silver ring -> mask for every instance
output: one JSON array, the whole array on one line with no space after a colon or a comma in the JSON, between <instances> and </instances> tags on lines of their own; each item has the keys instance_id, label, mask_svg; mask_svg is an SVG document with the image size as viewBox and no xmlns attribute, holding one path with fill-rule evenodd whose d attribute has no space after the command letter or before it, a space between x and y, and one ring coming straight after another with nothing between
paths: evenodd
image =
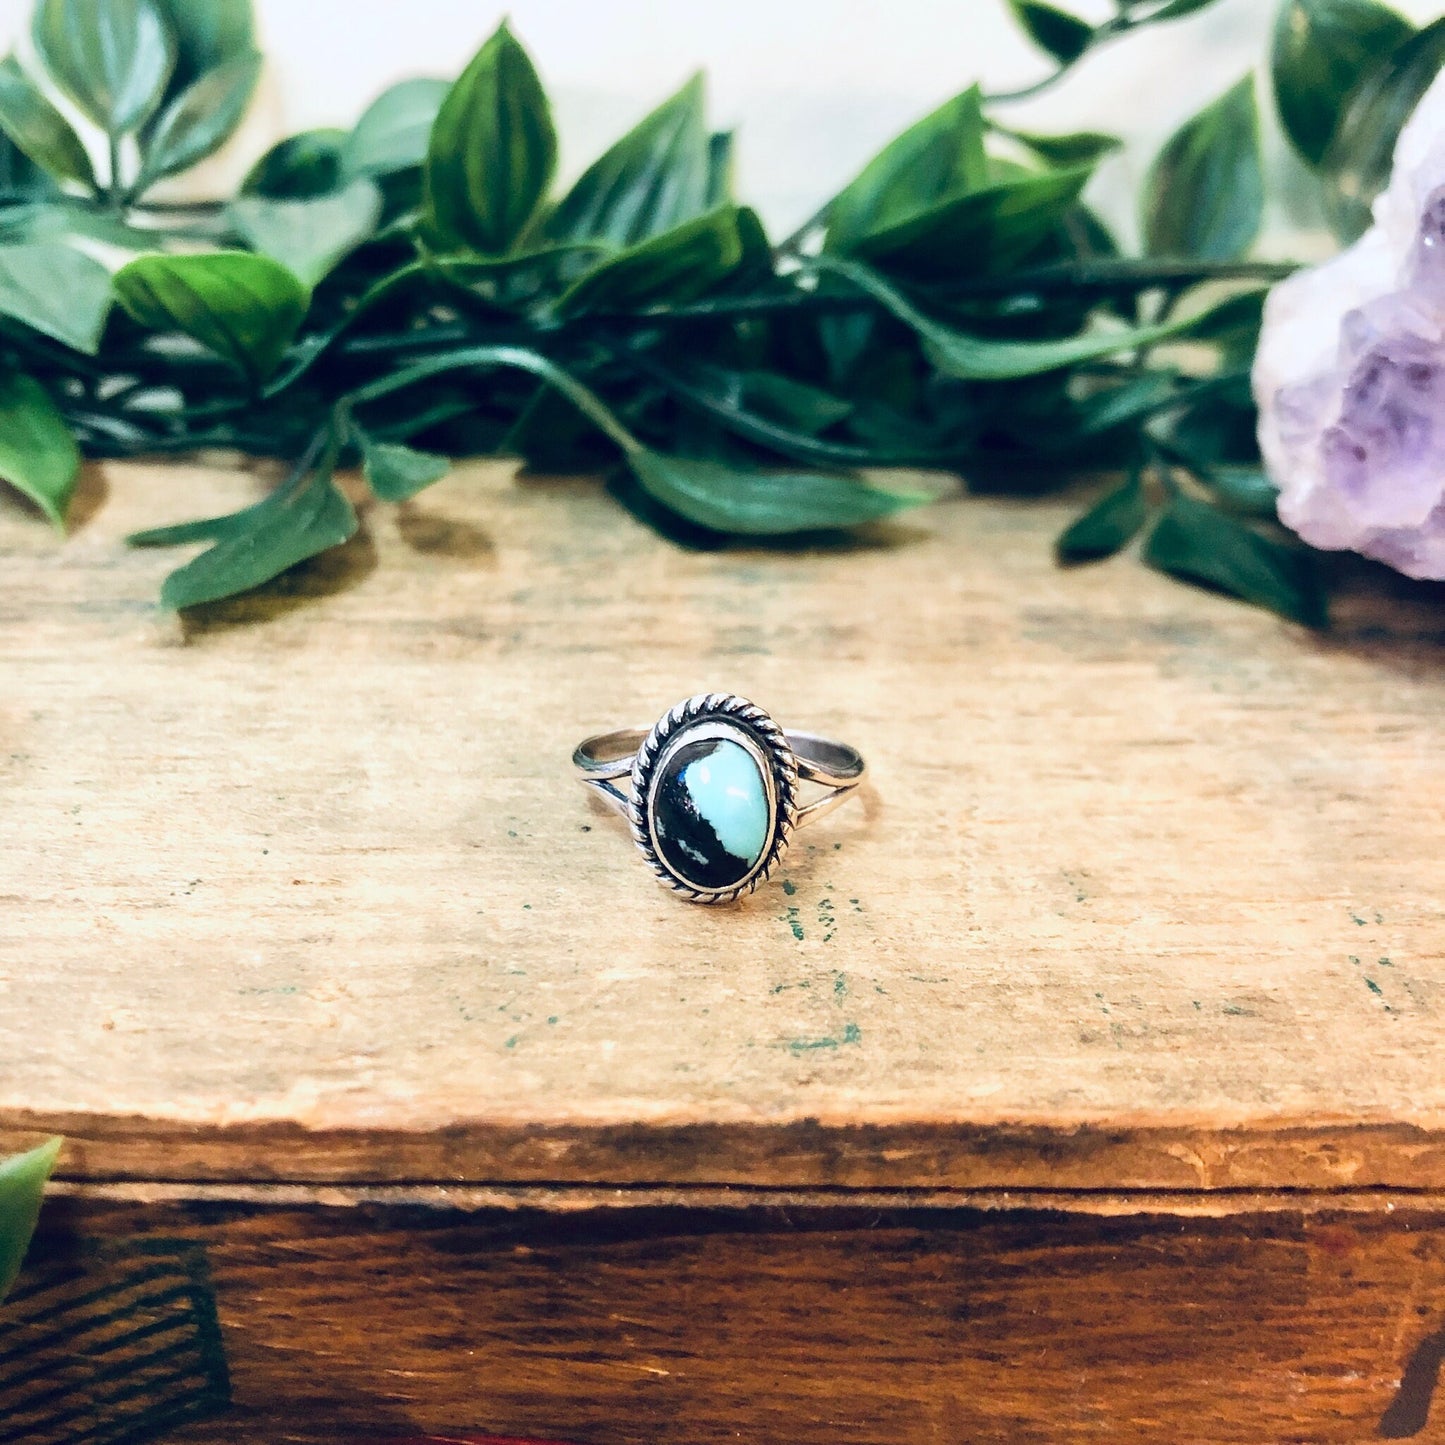
<instances>
[{"instance_id":1,"label":"silver ring","mask_svg":"<svg viewBox=\"0 0 1445 1445\"><path fill-rule=\"evenodd\" d=\"M625 729L588 738L576 747L572 758L582 780L628 820L635 843L659 880L691 902L728 903L756 889L781 862L795 830L820 818L846 800L864 779L865 761L853 747L805 732L784 731L763 709L737 695L710 692L676 704L650 729ZM816 785L823 791L803 802L802 784Z\"/></svg>"}]
</instances>

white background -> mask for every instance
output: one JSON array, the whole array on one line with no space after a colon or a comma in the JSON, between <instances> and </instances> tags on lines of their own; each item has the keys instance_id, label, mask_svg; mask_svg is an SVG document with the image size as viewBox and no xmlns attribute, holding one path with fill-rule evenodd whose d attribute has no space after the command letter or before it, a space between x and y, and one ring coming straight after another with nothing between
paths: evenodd
<instances>
[{"instance_id":1,"label":"white background","mask_svg":"<svg viewBox=\"0 0 1445 1445\"><path fill-rule=\"evenodd\" d=\"M991 90L1027 84L1051 67L1018 32L1000 0L590 0L258 0L261 42L270 62L251 117L226 154L189 182L192 192L229 186L274 138L315 125L349 125L369 98L395 79L421 74L453 76L505 13L531 52L556 102L565 174L575 174L589 158L701 65L709 73L713 118L720 127L738 125L738 189L777 228L785 228L811 211L899 128L978 78ZM1275 0L1221 0L1202 14L1122 41L1089 58L1057 93L1010 110L1020 127L1108 129L1131 140L1130 153L1108 164L1095 185L1095 201L1128 232L1135 192L1153 149L1176 123L1259 63L1266 53ZM12 41L26 26L31 0L0 0L0 37ZM1290 162L1276 138L1271 146L1272 191L1290 192ZM1439 0L1395 0L1417 22L1438 14ZM1099 0L1067 0L1077 12L1097 19L1112 8ZM1310 218L1297 211L1275 217L1275 229Z\"/></svg>"}]
</instances>

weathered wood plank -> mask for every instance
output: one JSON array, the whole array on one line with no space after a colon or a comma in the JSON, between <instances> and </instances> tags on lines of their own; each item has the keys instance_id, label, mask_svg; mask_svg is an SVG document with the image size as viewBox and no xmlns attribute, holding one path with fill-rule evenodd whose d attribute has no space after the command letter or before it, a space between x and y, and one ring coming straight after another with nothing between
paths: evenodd
<instances>
[{"instance_id":1,"label":"weathered wood plank","mask_svg":"<svg viewBox=\"0 0 1445 1445\"><path fill-rule=\"evenodd\" d=\"M53 1207L29 1276L37 1287L69 1259L103 1290L135 1236L203 1246L213 1284L234 1401L229 1412L166 1436L181 1445L232 1445L261 1439L314 1443L478 1432L615 1445L678 1445L738 1439L816 1445L1087 1441L1356 1442L1382 1436L1440 1439L1442 1402L1433 1400L1445 1337L1445 1215L1400 1211L1393 1218L1275 1213L1218 1220L1098 1219L1042 1213L677 1210L499 1215L411 1209L271 1210L235 1206L133 1207L67 1200ZM73 1344L78 1356L98 1346L89 1334Z\"/></svg>"},{"instance_id":2,"label":"weathered wood plank","mask_svg":"<svg viewBox=\"0 0 1445 1445\"><path fill-rule=\"evenodd\" d=\"M1047 543L1068 507L978 500L945 504L846 548L689 554L654 539L589 483L516 483L499 467L471 467L406 509L371 509L361 539L261 596L175 623L152 608L167 557L122 548L127 529L235 505L257 484L228 471L108 467L90 475L83 523L63 547L8 503L0 511L0 1122L8 1142L57 1126L76 1138L63 1167L69 1177L1007 1188L1445 1188L1445 917L1439 887L1445 640L1438 595L1365 579L1323 639L1121 563L1067 575L1053 569ZM717 686L755 696L787 723L836 732L867 751L877 779L868 797L804 837L782 879L735 911L688 909L650 882L614 824L568 778L569 748L592 727L643 720L689 692Z\"/></svg>"}]
</instances>

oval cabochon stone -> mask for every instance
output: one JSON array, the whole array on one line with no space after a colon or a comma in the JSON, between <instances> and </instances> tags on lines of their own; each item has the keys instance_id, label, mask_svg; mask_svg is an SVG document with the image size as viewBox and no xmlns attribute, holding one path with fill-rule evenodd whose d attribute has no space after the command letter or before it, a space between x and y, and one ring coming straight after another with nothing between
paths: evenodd
<instances>
[{"instance_id":1,"label":"oval cabochon stone","mask_svg":"<svg viewBox=\"0 0 1445 1445\"><path fill-rule=\"evenodd\" d=\"M701 889L719 890L734 886L748 877L764 854L772 835L773 811L765 781L755 756L739 742L713 736L679 744L667 757L653 788L652 823L654 846L665 865L684 882Z\"/></svg>"}]
</instances>

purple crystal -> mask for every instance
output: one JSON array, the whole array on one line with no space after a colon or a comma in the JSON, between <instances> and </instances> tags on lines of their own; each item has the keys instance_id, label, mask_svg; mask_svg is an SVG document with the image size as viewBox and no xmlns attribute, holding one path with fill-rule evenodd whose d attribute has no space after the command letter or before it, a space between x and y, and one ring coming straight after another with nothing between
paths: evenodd
<instances>
[{"instance_id":1,"label":"purple crystal","mask_svg":"<svg viewBox=\"0 0 1445 1445\"><path fill-rule=\"evenodd\" d=\"M1445 87L1437 82L1400 144L1395 181L1376 209L1376 224L1359 243L1332 261L1281 284L1270 298L1254 372L1261 417L1261 444L1271 474L1280 486L1279 516L1306 540L1320 547L1357 550L1415 576L1445 578L1445 183ZM1407 153L1421 157L1410 173L1400 172L1399 158Z\"/></svg>"}]
</instances>

